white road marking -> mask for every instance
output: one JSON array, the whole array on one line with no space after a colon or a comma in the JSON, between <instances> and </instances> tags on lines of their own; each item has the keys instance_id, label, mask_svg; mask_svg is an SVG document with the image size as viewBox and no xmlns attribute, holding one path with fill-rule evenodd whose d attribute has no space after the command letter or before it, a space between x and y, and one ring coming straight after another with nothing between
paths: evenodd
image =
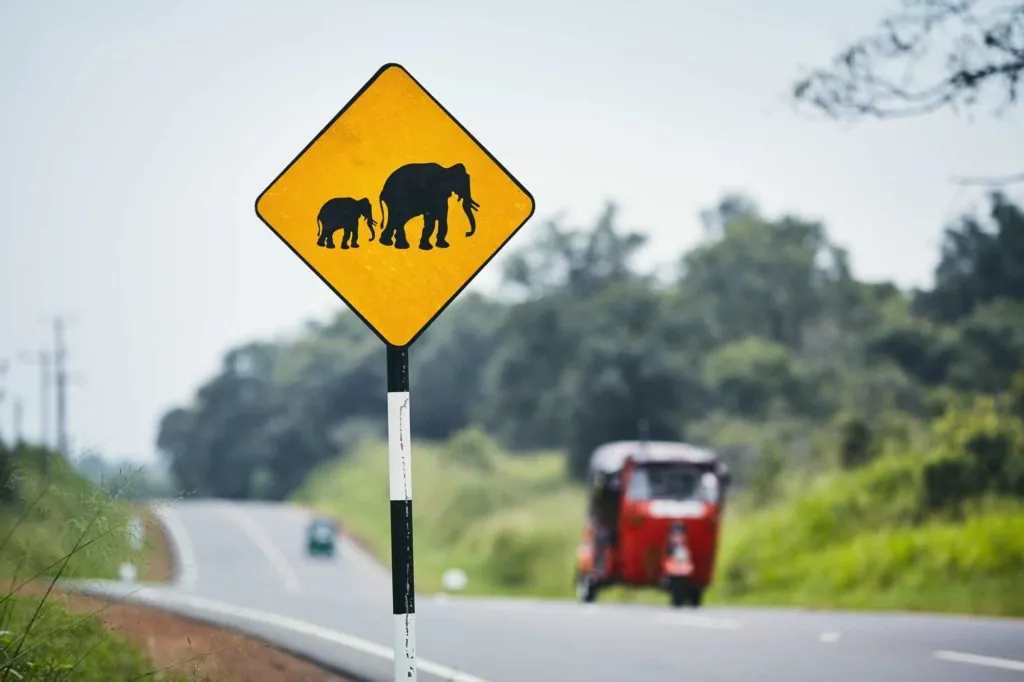
<instances>
[{"instance_id":1,"label":"white road marking","mask_svg":"<svg viewBox=\"0 0 1024 682\"><path fill-rule=\"evenodd\" d=\"M943 660L981 666L991 667L1024 672L1024 661L1020 661L946 650L934 651L934 657Z\"/></svg>"},{"instance_id":2,"label":"white road marking","mask_svg":"<svg viewBox=\"0 0 1024 682\"><path fill-rule=\"evenodd\" d=\"M286 591L290 593L296 593L299 589L299 578L280 550L264 532L261 528L257 525L238 508L234 506L229 506L227 511L241 529L257 546L268 561L280 574L284 582Z\"/></svg>"},{"instance_id":3,"label":"white road marking","mask_svg":"<svg viewBox=\"0 0 1024 682\"><path fill-rule=\"evenodd\" d=\"M300 620L194 596L166 592L154 594L150 590L140 591L139 596L144 600L158 605L161 601L178 602L199 611L212 612L280 628L351 648L362 653L389 660L394 661L394 652L392 648L337 631ZM489 682L484 679L470 674L420 657L416 662L418 670L441 678L449 682Z\"/></svg>"},{"instance_id":4,"label":"white road marking","mask_svg":"<svg viewBox=\"0 0 1024 682\"><path fill-rule=\"evenodd\" d=\"M841 634L837 632L823 632L820 637L820 641L824 643L833 643L839 640Z\"/></svg>"},{"instance_id":5,"label":"white road marking","mask_svg":"<svg viewBox=\"0 0 1024 682\"><path fill-rule=\"evenodd\" d=\"M186 529L177 512L166 505L152 507L162 522L170 537L170 541L177 556L180 575L176 577L178 582L184 589L193 590L198 579L198 570L196 557Z\"/></svg>"}]
</instances>

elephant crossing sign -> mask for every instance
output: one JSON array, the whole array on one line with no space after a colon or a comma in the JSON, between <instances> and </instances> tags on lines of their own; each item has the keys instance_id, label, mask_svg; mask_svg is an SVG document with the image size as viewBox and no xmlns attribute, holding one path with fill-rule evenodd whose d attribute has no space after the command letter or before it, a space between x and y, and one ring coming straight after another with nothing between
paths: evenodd
<instances>
[{"instance_id":1,"label":"elephant crossing sign","mask_svg":"<svg viewBox=\"0 0 1024 682\"><path fill-rule=\"evenodd\" d=\"M400 348L410 345L534 213L535 203L531 194L401 66L391 63L381 68L256 200L256 214L387 344Z\"/></svg>"}]
</instances>

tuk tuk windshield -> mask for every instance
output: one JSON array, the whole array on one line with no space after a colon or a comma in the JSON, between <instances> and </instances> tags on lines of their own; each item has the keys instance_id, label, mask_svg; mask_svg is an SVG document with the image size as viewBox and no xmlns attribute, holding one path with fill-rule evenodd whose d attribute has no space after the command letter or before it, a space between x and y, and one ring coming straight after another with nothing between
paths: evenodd
<instances>
[{"instance_id":1,"label":"tuk tuk windshield","mask_svg":"<svg viewBox=\"0 0 1024 682\"><path fill-rule=\"evenodd\" d=\"M627 499L634 501L659 500L717 502L717 480L713 474L703 472L693 465L682 463L641 464L633 471L626 494Z\"/></svg>"}]
</instances>

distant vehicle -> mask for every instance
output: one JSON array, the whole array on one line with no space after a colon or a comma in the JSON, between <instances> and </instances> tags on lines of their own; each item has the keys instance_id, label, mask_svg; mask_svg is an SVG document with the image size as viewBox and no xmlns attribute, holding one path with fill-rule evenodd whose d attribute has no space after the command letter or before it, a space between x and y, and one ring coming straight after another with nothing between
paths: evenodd
<instances>
[{"instance_id":1,"label":"distant vehicle","mask_svg":"<svg viewBox=\"0 0 1024 682\"><path fill-rule=\"evenodd\" d=\"M311 556L333 556L336 551L336 537L338 533L338 526L333 520L323 517L315 517L307 527L307 553Z\"/></svg>"},{"instance_id":2,"label":"distant vehicle","mask_svg":"<svg viewBox=\"0 0 1024 682\"><path fill-rule=\"evenodd\" d=\"M576 578L578 599L585 602L594 602L600 589L613 585L661 588L668 592L673 606L700 605L706 588L712 581L725 494L730 478L727 469L714 452L683 443L667 442L620 441L601 445L592 453L588 475L591 492L588 514L582 541L577 551Z\"/></svg>"}]
</instances>

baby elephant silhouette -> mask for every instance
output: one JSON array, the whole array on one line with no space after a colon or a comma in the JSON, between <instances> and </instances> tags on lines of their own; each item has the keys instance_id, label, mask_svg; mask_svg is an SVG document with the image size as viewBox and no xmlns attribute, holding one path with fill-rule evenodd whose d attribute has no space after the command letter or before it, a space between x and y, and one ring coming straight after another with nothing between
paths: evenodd
<instances>
[{"instance_id":1,"label":"baby elephant silhouette","mask_svg":"<svg viewBox=\"0 0 1024 682\"><path fill-rule=\"evenodd\" d=\"M372 219L371 204L367 198L358 199L348 198L332 198L325 203L320 210L317 217L318 227L318 235L317 246L333 249L335 245L333 239L334 233L340 229L344 230L340 245L340 249L358 248L358 237L359 217L365 219L370 231L370 241L374 241L375 237L374 227L377 223Z\"/></svg>"}]
</instances>

